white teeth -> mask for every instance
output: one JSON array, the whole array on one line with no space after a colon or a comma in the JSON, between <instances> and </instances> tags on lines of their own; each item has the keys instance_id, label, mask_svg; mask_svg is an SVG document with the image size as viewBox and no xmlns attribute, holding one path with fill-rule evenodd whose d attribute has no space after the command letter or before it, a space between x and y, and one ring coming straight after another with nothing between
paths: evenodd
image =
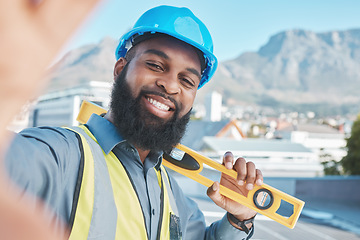
<instances>
[{"instance_id":1,"label":"white teeth","mask_svg":"<svg viewBox=\"0 0 360 240\"><path fill-rule=\"evenodd\" d=\"M155 100L151 98L147 98L148 101L157 108L161 110L169 111L170 107Z\"/></svg>"}]
</instances>

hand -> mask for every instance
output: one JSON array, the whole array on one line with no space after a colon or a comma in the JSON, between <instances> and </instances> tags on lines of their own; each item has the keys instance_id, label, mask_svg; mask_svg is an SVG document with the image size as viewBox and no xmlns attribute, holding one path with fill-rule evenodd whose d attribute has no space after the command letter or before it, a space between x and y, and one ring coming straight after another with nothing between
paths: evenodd
<instances>
[{"instance_id":1,"label":"hand","mask_svg":"<svg viewBox=\"0 0 360 240\"><path fill-rule=\"evenodd\" d=\"M237 180L225 174L222 174L220 184L245 196L247 195L249 190L253 190L254 184L262 185L263 181L263 177L261 171L254 166L256 165L252 162L248 162L243 158L239 158L234 162L234 155L230 152L226 152L223 158L223 163L227 169L234 169L237 173ZM219 192L220 187L218 182L214 182L212 186L208 188L207 195L213 200L215 204L232 214L241 221L249 219L255 215L256 211L246 207L237 202L222 195Z\"/></svg>"},{"instance_id":2,"label":"hand","mask_svg":"<svg viewBox=\"0 0 360 240\"><path fill-rule=\"evenodd\" d=\"M98 0L0 0L0 91L0 137L1 149L3 146L4 132L5 128L26 101L38 95L40 90L45 83L43 79L44 72L70 35L78 26L87 14L95 5Z\"/></svg>"},{"instance_id":3,"label":"hand","mask_svg":"<svg viewBox=\"0 0 360 240\"><path fill-rule=\"evenodd\" d=\"M38 94L39 90L44 85L43 74L65 41L80 23L98 0L0 0L0 117L0 158L2 157L9 139L6 132L6 127L24 103ZM41 213L44 209L36 209L35 212L28 209L27 201L17 199L15 189L6 190L9 186L0 162L0 233L1 239L17 240L22 239L46 240L50 239L58 240L59 236L55 235L52 228L47 228L49 219L44 219Z\"/></svg>"}]
</instances>

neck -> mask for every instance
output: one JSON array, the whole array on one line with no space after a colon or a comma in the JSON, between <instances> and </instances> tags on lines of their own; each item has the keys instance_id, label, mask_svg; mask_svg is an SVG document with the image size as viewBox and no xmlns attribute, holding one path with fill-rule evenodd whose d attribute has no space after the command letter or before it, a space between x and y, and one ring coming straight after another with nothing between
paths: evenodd
<instances>
[{"instance_id":1,"label":"neck","mask_svg":"<svg viewBox=\"0 0 360 240\"><path fill-rule=\"evenodd\" d=\"M144 163L145 159L148 155L150 151L151 150L143 150L135 146L135 147L137 150L138 151L141 162ZM113 120L112 113L111 115L111 110L109 110L104 117L106 119L112 123L114 123Z\"/></svg>"},{"instance_id":2,"label":"neck","mask_svg":"<svg viewBox=\"0 0 360 240\"><path fill-rule=\"evenodd\" d=\"M148 155L150 151L151 150L143 150L137 147L135 147L137 150L138 151L141 162L144 164L145 159Z\"/></svg>"}]
</instances>

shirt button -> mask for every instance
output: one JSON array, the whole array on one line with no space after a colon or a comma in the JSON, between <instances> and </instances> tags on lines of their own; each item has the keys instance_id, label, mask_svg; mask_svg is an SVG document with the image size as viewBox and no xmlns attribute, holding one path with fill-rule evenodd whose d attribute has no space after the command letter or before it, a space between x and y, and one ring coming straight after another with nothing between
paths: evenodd
<instances>
[{"instance_id":1,"label":"shirt button","mask_svg":"<svg viewBox=\"0 0 360 240\"><path fill-rule=\"evenodd\" d=\"M134 153L135 151L133 148L129 147L127 147L126 150L131 153Z\"/></svg>"},{"instance_id":2,"label":"shirt button","mask_svg":"<svg viewBox=\"0 0 360 240\"><path fill-rule=\"evenodd\" d=\"M152 214L155 215L155 209L152 209Z\"/></svg>"}]
</instances>

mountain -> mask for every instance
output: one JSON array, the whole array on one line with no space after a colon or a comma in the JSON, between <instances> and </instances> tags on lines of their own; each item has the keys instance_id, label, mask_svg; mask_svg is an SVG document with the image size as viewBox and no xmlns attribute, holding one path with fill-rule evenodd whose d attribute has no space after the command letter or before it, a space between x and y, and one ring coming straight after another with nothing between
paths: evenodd
<instances>
[{"instance_id":1,"label":"mountain","mask_svg":"<svg viewBox=\"0 0 360 240\"><path fill-rule=\"evenodd\" d=\"M292 106L297 105L310 106L354 106L360 104L360 28L346 31L335 31L324 33L318 33L302 30L291 30L279 33L271 37L269 41L256 52L247 52L232 60L222 62L214 76L212 84L203 88L207 91L216 90L222 93L228 102L250 102L262 105L271 105Z\"/></svg>"},{"instance_id":2,"label":"mountain","mask_svg":"<svg viewBox=\"0 0 360 240\"><path fill-rule=\"evenodd\" d=\"M350 107L357 108L360 102L360 96L358 92L360 88L360 29L319 33L297 29L281 32L270 37L269 41L256 52L247 52L234 59L219 63L218 69L210 83L204 86L198 93L198 102L202 102L206 93L215 90L223 94L224 101L229 104L248 103L276 107L290 107L295 108L300 106L309 108L316 107L321 108L325 107L334 108L334 106L341 107L347 111ZM79 48L68 53L54 68L55 69L51 75L51 83L49 87L49 92L78 85L86 81L112 81L113 68L115 61L114 52L116 41L107 37L100 43Z\"/></svg>"},{"instance_id":3,"label":"mountain","mask_svg":"<svg viewBox=\"0 0 360 240\"><path fill-rule=\"evenodd\" d=\"M111 38L107 37L97 44L87 45L71 51L66 54L62 59L51 68L49 72L50 82L47 92L52 92L77 86L89 81L94 81L113 82L113 68L116 61L114 52L117 45L117 41Z\"/></svg>"}]
</instances>

